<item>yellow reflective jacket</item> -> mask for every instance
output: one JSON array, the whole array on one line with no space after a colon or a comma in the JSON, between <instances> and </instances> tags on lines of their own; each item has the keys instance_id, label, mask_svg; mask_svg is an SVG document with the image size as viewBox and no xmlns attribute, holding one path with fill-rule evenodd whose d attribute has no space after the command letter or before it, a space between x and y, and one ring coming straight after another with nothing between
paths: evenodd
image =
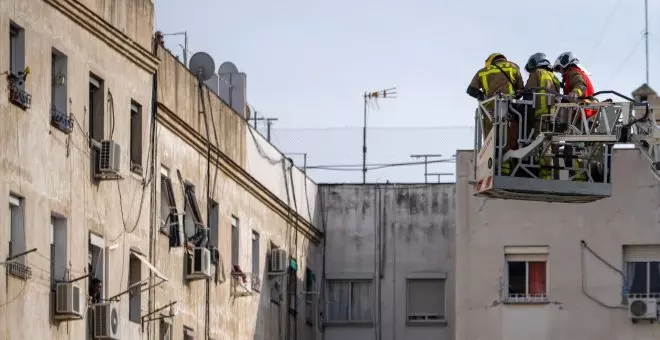
<instances>
[{"instance_id":1,"label":"yellow reflective jacket","mask_svg":"<svg viewBox=\"0 0 660 340\"><path fill-rule=\"evenodd\" d=\"M534 92L540 93L547 93L544 89L550 90L556 93L560 93L560 82L553 72L549 70L541 68L537 68L531 72L525 86L525 90L543 88ZM537 95L535 102L535 115L537 116L548 113L550 108L553 104L553 97L540 95Z\"/></svg>"}]
</instances>

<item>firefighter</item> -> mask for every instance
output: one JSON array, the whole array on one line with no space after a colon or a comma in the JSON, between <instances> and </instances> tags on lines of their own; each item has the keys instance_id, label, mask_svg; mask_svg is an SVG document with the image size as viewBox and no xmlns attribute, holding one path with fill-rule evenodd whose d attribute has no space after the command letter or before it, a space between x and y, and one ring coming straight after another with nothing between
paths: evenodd
<instances>
[{"instance_id":1,"label":"firefighter","mask_svg":"<svg viewBox=\"0 0 660 340\"><path fill-rule=\"evenodd\" d=\"M480 101L490 98L499 93L519 98L522 92L524 85L519 67L515 63L508 61L506 57L500 53L492 53L485 61L485 65L481 70L477 71L467 89L467 94ZM511 121L507 130L509 133L508 140L508 144L511 149L517 149L518 129L518 125L516 121ZM482 113L484 130L482 136L487 137L492 127L492 123L486 114ZM510 162L503 163L502 175L506 175L510 174ZM490 112L494 112L494 105L492 101L483 106Z\"/></svg>"},{"instance_id":2,"label":"firefighter","mask_svg":"<svg viewBox=\"0 0 660 340\"><path fill-rule=\"evenodd\" d=\"M562 74L563 90L563 94L567 96L574 101L589 102L593 101L588 98L591 97L595 91L590 79L578 59L570 52L564 52L557 57L553 67L554 71ZM566 161L569 165L572 161L574 167L582 169L584 162L577 159L573 160L572 153L573 149L572 145L565 145ZM575 181L587 181L587 176L585 172L568 171ZM590 109L584 109L585 116L588 119L594 116L598 110ZM561 119L564 127L572 120L569 114L567 117L562 117ZM581 97L587 97L587 98L579 99Z\"/></svg>"},{"instance_id":3,"label":"firefighter","mask_svg":"<svg viewBox=\"0 0 660 340\"><path fill-rule=\"evenodd\" d=\"M554 96L550 95L545 95L549 89L552 93L559 93L561 85L558 79L552 71L552 65L544 53L536 53L530 56L525 66L525 70L530 74L525 86L524 100L535 100L534 108L534 112L527 112L527 132L530 140L533 140L541 130L542 123L541 119L543 115L548 115L552 104ZM552 160L542 157L539 160L540 169L538 174L540 179L553 179L552 170L547 167L552 166ZM546 126L543 131L549 130ZM534 93L538 94L534 99Z\"/></svg>"}]
</instances>

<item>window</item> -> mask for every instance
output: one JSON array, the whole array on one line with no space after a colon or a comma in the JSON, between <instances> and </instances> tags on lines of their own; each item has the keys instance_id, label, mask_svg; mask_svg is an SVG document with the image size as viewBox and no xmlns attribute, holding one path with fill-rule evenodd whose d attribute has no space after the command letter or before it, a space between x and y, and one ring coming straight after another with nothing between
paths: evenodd
<instances>
[{"instance_id":1,"label":"window","mask_svg":"<svg viewBox=\"0 0 660 340\"><path fill-rule=\"evenodd\" d=\"M305 277L305 304L306 322L313 324L314 322L314 317L315 313L314 309L315 305L314 304L316 289L315 274L311 268L307 267Z\"/></svg>"},{"instance_id":2,"label":"window","mask_svg":"<svg viewBox=\"0 0 660 340\"><path fill-rule=\"evenodd\" d=\"M135 172L141 175L142 173L142 108L137 102L131 101L130 120L130 153L131 171Z\"/></svg>"},{"instance_id":3,"label":"window","mask_svg":"<svg viewBox=\"0 0 660 340\"><path fill-rule=\"evenodd\" d=\"M8 227L9 235L8 239L9 241L9 253L11 257L26 251L25 233L24 224L25 213L24 210L24 199L16 195L10 194L9 199L9 229ZM12 261L25 265L27 263L25 255L12 259Z\"/></svg>"},{"instance_id":4,"label":"window","mask_svg":"<svg viewBox=\"0 0 660 340\"><path fill-rule=\"evenodd\" d=\"M327 302L327 316L328 322L336 322L371 323L373 315L372 310L372 280L327 280L328 295Z\"/></svg>"},{"instance_id":5,"label":"window","mask_svg":"<svg viewBox=\"0 0 660 340\"><path fill-rule=\"evenodd\" d=\"M141 268L143 262L131 253L129 263L128 283L129 297L129 320L136 323L141 323L141 293L140 295L142 277Z\"/></svg>"},{"instance_id":6,"label":"window","mask_svg":"<svg viewBox=\"0 0 660 340\"><path fill-rule=\"evenodd\" d=\"M186 340L194 340L195 335L193 329L188 327L185 327L184 325L184 335L183 339Z\"/></svg>"},{"instance_id":7,"label":"window","mask_svg":"<svg viewBox=\"0 0 660 340\"><path fill-rule=\"evenodd\" d=\"M297 281L296 270L290 266L288 269L287 282L288 283L287 290L289 298L289 311L297 311Z\"/></svg>"},{"instance_id":8,"label":"window","mask_svg":"<svg viewBox=\"0 0 660 340\"><path fill-rule=\"evenodd\" d=\"M210 199L210 210L209 233L209 240L208 245L211 247L218 247L219 238L218 234L219 216L219 204L215 201Z\"/></svg>"},{"instance_id":9,"label":"window","mask_svg":"<svg viewBox=\"0 0 660 340\"><path fill-rule=\"evenodd\" d=\"M625 264L624 298L631 296L644 298L645 297L660 297L660 245L628 245L623 247L624 260Z\"/></svg>"},{"instance_id":10,"label":"window","mask_svg":"<svg viewBox=\"0 0 660 340\"><path fill-rule=\"evenodd\" d=\"M25 30L20 26L13 22L10 22L9 31L9 69L10 73L17 76L19 72L23 72L25 69Z\"/></svg>"},{"instance_id":11,"label":"window","mask_svg":"<svg viewBox=\"0 0 660 340\"><path fill-rule=\"evenodd\" d=\"M507 282L507 291L505 299L508 302L547 302L547 265L548 247L505 247Z\"/></svg>"},{"instance_id":12,"label":"window","mask_svg":"<svg viewBox=\"0 0 660 340\"><path fill-rule=\"evenodd\" d=\"M55 49L52 49L51 58L51 122L54 126L63 131L68 132L72 130L73 121L69 119L67 108L68 101L67 92L67 56Z\"/></svg>"},{"instance_id":13,"label":"window","mask_svg":"<svg viewBox=\"0 0 660 340\"><path fill-rule=\"evenodd\" d=\"M253 276L259 277L260 273L259 262L260 258L259 239L259 235L256 231L252 231L252 266L252 276L255 277Z\"/></svg>"},{"instance_id":14,"label":"window","mask_svg":"<svg viewBox=\"0 0 660 340\"><path fill-rule=\"evenodd\" d=\"M180 238L179 222L172 184L169 174L169 169L163 166L161 170L160 206L161 210L160 214L161 220L161 225L160 232L170 237L170 247L177 247L181 245Z\"/></svg>"},{"instance_id":15,"label":"window","mask_svg":"<svg viewBox=\"0 0 660 340\"><path fill-rule=\"evenodd\" d=\"M51 214L51 251L50 255L51 275L51 282L53 283L67 281L71 278L67 268L68 263L67 256L67 219L57 214Z\"/></svg>"},{"instance_id":16,"label":"window","mask_svg":"<svg viewBox=\"0 0 660 340\"><path fill-rule=\"evenodd\" d=\"M185 205L184 232L186 241L191 243L198 247L202 245L206 238L206 229L202 222L201 215L197 203L194 186L189 183L185 185Z\"/></svg>"},{"instance_id":17,"label":"window","mask_svg":"<svg viewBox=\"0 0 660 340\"><path fill-rule=\"evenodd\" d=\"M231 229L232 239L231 264L234 266L238 266L239 256L239 220L236 216L232 216L231 221Z\"/></svg>"},{"instance_id":18,"label":"window","mask_svg":"<svg viewBox=\"0 0 660 340\"><path fill-rule=\"evenodd\" d=\"M407 279L407 323L428 323L441 321L445 320L445 279Z\"/></svg>"},{"instance_id":19,"label":"window","mask_svg":"<svg viewBox=\"0 0 660 340\"><path fill-rule=\"evenodd\" d=\"M90 73L89 84L89 103L88 107L89 121L89 139L99 142L104 139L104 84L103 80L91 74Z\"/></svg>"},{"instance_id":20,"label":"window","mask_svg":"<svg viewBox=\"0 0 660 340\"><path fill-rule=\"evenodd\" d=\"M160 320L160 325L159 336L160 334L159 340L172 340L172 325L170 320L165 318L164 318ZM161 317L165 317L163 316L161 315Z\"/></svg>"},{"instance_id":21,"label":"window","mask_svg":"<svg viewBox=\"0 0 660 340\"><path fill-rule=\"evenodd\" d=\"M89 234L88 261L89 283L88 294L92 304L101 302L107 295L107 287L105 283L106 271L105 241L104 241L103 237L91 233Z\"/></svg>"}]
</instances>

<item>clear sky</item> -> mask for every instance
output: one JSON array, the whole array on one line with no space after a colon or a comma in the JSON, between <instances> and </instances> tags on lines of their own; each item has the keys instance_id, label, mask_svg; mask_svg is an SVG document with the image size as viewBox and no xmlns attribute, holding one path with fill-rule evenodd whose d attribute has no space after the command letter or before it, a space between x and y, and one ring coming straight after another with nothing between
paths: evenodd
<instances>
[{"instance_id":1,"label":"clear sky","mask_svg":"<svg viewBox=\"0 0 660 340\"><path fill-rule=\"evenodd\" d=\"M217 68L223 61L233 61L247 76L247 101L263 115L278 118L277 128L312 128L362 126L362 93L367 90L376 90L396 86L399 98L380 102L380 109L369 114L369 126L388 127L456 126L473 125L475 101L464 93L468 83L490 53L499 51L522 67L531 53L546 52L552 63L560 52L572 51L592 75L592 80L597 90L612 89L628 94L645 81L644 40L644 0L531 1L527 0L493 1L394 0L276 1L248 0L219 1L205 0L155 0L155 28L167 33L188 30L190 52L205 51L214 57ZM649 0L650 85L658 91L660 79L660 0ZM174 52L180 54L183 37L167 36L165 44ZM386 137L368 143L391 143ZM410 154L416 151L412 144Z\"/></svg>"}]
</instances>

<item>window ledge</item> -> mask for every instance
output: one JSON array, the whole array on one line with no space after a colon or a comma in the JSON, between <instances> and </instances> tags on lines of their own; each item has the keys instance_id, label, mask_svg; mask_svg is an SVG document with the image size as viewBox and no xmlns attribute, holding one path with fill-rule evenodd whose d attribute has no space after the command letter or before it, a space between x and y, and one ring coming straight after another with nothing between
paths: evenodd
<instances>
[{"instance_id":1,"label":"window ledge","mask_svg":"<svg viewBox=\"0 0 660 340\"><path fill-rule=\"evenodd\" d=\"M511 305L544 305L552 303L549 299L542 299L544 300L536 299L530 299L526 300L520 299L505 299L501 302L504 304Z\"/></svg>"},{"instance_id":2,"label":"window ledge","mask_svg":"<svg viewBox=\"0 0 660 340\"><path fill-rule=\"evenodd\" d=\"M409 326L422 327L426 326L430 326L434 327L443 326L443 327L448 325L448 321L445 319L441 319L443 320L430 320L424 321L418 320L420 321L408 320L406 321L406 325Z\"/></svg>"},{"instance_id":3,"label":"window ledge","mask_svg":"<svg viewBox=\"0 0 660 340\"><path fill-rule=\"evenodd\" d=\"M325 321L324 324L325 326L334 327L373 327L374 325L372 321Z\"/></svg>"}]
</instances>

